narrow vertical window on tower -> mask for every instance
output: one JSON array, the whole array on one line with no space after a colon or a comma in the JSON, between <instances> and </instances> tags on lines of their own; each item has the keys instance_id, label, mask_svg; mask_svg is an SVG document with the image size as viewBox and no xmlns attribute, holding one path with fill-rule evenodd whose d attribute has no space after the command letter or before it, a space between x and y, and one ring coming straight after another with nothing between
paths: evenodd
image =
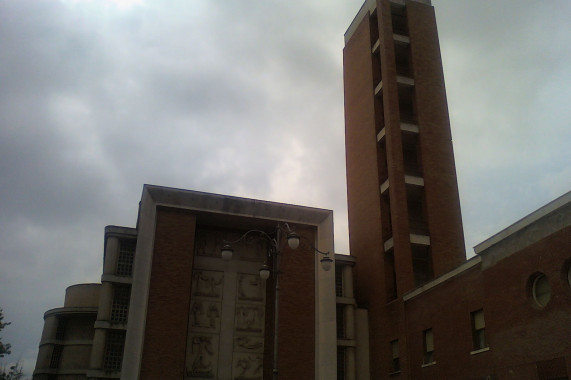
<instances>
[{"instance_id":1,"label":"narrow vertical window on tower","mask_svg":"<svg viewBox=\"0 0 571 380\"><path fill-rule=\"evenodd\" d=\"M381 68L380 47L380 43L378 25L377 15L376 12L370 17L370 37L371 45L373 77L373 83L376 87L381 81Z\"/></svg>"},{"instance_id":2,"label":"narrow vertical window on tower","mask_svg":"<svg viewBox=\"0 0 571 380\"><path fill-rule=\"evenodd\" d=\"M480 309L471 313L472 332L473 344L473 350L481 350L487 347L487 344L485 336L485 325L484 314L483 309Z\"/></svg>"},{"instance_id":3,"label":"narrow vertical window on tower","mask_svg":"<svg viewBox=\"0 0 571 380\"><path fill-rule=\"evenodd\" d=\"M391 373L395 373L400 371L400 361L399 356L400 358L399 347L399 342L398 340L394 340L390 342L391 354L392 354L391 365Z\"/></svg>"},{"instance_id":4,"label":"narrow vertical window on tower","mask_svg":"<svg viewBox=\"0 0 571 380\"><path fill-rule=\"evenodd\" d=\"M399 83L398 90L399 107L400 119L401 123L413 124L417 124L417 119L416 112L414 87L407 83Z\"/></svg>"},{"instance_id":5,"label":"narrow vertical window on tower","mask_svg":"<svg viewBox=\"0 0 571 380\"><path fill-rule=\"evenodd\" d=\"M392 232L391 211L390 200L390 196L387 188L380 196L381 213L381 217L382 239L384 243L393 236ZM388 181L388 177L387 179L384 181Z\"/></svg>"},{"instance_id":6,"label":"narrow vertical window on tower","mask_svg":"<svg viewBox=\"0 0 571 380\"><path fill-rule=\"evenodd\" d=\"M413 77L412 71L411 60L410 46L408 37L398 36L394 36L395 59L397 75L403 76L411 78Z\"/></svg>"},{"instance_id":7,"label":"narrow vertical window on tower","mask_svg":"<svg viewBox=\"0 0 571 380\"><path fill-rule=\"evenodd\" d=\"M386 154L387 156L386 140L383 136L377 143L377 163L379 183L381 186L388 178L388 170L387 159Z\"/></svg>"},{"instance_id":8,"label":"narrow vertical window on tower","mask_svg":"<svg viewBox=\"0 0 571 380\"><path fill-rule=\"evenodd\" d=\"M385 277L387 293L387 302L394 301L397 297L397 291L396 274L394 254L394 250L392 248L385 253Z\"/></svg>"},{"instance_id":9,"label":"narrow vertical window on tower","mask_svg":"<svg viewBox=\"0 0 571 380\"><path fill-rule=\"evenodd\" d=\"M407 132L403 131L402 135L403 151L403 156L405 175L413 176L418 177L422 177L422 170L420 152L419 136L418 133L412 132Z\"/></svg>"},{"instance_id":10,"label":"narrow vertical window on tower","mask_svg":"<svg viewBox=\"0 0 571 380\"><path fill-rule=\"evenodd\" d=\"M370 38L372 46L372 50L374 51L376 46L378 47L377 41L378 43L379 39L379 34L378 17L377 10L375 7L375 10L371 13L370 18Z\"/></svg>"},{"instance_id":11,"label":"narrow vertical window on tower","mask_svg":"<svg viewBox=\"0 0 571 380\"><path fill-rule=\"evenodd\" d=\"M393 33L399 35L408 36L408 32L406 12L406 7L403 5L391 3L391 18Z\"/></svg>"},{"instance_id":12,"label":"narrow vertical window on tower","mask_svg":"<svg viewBox=\"0 0 571 380\"><path fill-rule=\"evenodd\" d=\"M414 278L416 286L419 286L431 280L433 276L431 259L430 246L426 245L416 244L412 244L411 247L412 251L413 267Z\"/></svg>"},{"instance_id":13,"label":"narrow vertical window on tower","mask_svg":"<svg viewBox=\"0 0 571 380\"><path fill-rule=\"evenodd\" d=\"M426 220L425 204L424 199L424 188L421 186L415 186L409 185L406 189L408 214L409 218L409 227L411 233L419 235L428 235L429 232Z\"/></svg>"},{"instance_id":14,"label":"narrow vertical window on tower","mask_svg":"<svg viewBox=\"0 0 571 380\"><path fill-rule=\"evenodd\" d=\"M434 348L433 331L431 328L423 331L423 365L431 364L435 363L434 356Z\"/></svg>"}]
</instances>

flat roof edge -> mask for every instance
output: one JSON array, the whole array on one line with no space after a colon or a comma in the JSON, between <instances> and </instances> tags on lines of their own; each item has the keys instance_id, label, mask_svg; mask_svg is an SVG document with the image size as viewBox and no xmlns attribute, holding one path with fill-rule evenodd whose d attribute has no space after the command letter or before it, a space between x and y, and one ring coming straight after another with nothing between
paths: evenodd
<instances>
[{"instance_id":1,"label":"flat roof edge","mask_svg":"<svg viewBox=\"0 0 571 380\"><path fill-rule=\"evenodd\" d=\"M136 236L137 234L137 229L135 228L122 226L112 225L108 225L106 226L105 227L105 234L108 235L129 235Z\"/></svg>"},{"instance_id":2,"label":"flat roof edge","mask_svg":"<svg viewBox=\"0 0 571 380\"><path fill-rule=\"evenodd\" d=\"M344 35L345 46L354 33L361 21L369 11L371 14L376 8L376 0L366 0L362 5L354 18L350 24Z\"/></svg>"},{"instance_id":3,"label":"flat roof edge","mask_svg":"<svg viewBox=\"0 0 571 380\"><path fill-rule=\"evenodd\" d=\"M325 219L333 214L333 210L271 201L227 195L175 188L145 184L144 187L157 205L177 207L184 206L192 208L201 202L208 201L229 201L235 203L247 204L256 207L282 208L290 210L298 210ZM235 205L224 204L220 210L216 207L205 209L211 212L220 212L239 215L243 213L235 213ZM170 194L182 196L185 199L170 197ZM201 206L197 209L204 209Z\"/></svg>"},{"instance_id":4,"label":"flat roof edge","mask_svg":"<svg viewBox=\"0 0 571 380\"><path fill-rule=\"evenodd\" d=\"M475 256L448 272L430 281L422 286L411 291L407 293L403 296L403 300L407 301L425 292L430 290L443 283L459 275L477 265L481 263L482 260L480 256Z\"/></svg>"},{"instance_id":5,"label":"flat roof edge","mask_svg":"<svg viewBox=\"0 0 571 380\"><path fill-rule=\"evenodd\" d=\"M367 12L373 13L376 8L376 0L365 0L365 1L350 24L344 35L344 39L345 45L347 44L363 18ZM431 0L390 0L391 3L398 4L404 6L407 1L413 1L432 6Z\"/></svg>"}]
</instances>

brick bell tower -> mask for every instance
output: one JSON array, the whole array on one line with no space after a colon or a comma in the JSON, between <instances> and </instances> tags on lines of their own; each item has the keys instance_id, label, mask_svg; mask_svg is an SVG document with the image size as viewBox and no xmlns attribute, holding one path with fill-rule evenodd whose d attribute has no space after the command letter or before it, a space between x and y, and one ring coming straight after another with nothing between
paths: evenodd
<instances>
[{"instance_id":1,"label":"brick bell tower","mask_svg":"<svg viewBox=\"0 0 571 380\"><path fill-rule=\"evenodd\" d=\"M350 244L351 254L357 257L356 276L357 302L369 308L371 369L372 378L381 378L388 373L385 361L373 359L389 356L390 342L398 340L402 354L402 368L406 372L406 330L402 295L459 265L465 260L464 240L450 127L441 58L434 9L428 0L366 0L345 35L344 62L344 77L346 152Z\"/></svg>"}]
</instances>

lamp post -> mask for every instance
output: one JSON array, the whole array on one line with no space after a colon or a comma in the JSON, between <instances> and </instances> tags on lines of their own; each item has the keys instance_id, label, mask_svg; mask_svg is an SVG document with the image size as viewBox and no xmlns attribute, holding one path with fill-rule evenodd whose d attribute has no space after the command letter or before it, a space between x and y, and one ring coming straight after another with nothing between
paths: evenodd
<instances>
[{"instance_id":1,"label":"lamp post","mask_svg":"<svg viewBox=\"0 0 571 380\"><path fill-rule=\"evenodd\" d=\"M233 252L232 245L250 238L254 240L265 240L268 244L268 249L266 261L259 271L261 279L265 281L269 278L272 270L275 282L274 303L274 336L273 359L273 379L278 380L278 333L279 311L279 296L280 284L279 286L281 243L281 234L286 232L286 237L287 243L290 249L294 250L298 248L301 242L302 237L293 231L287 223L283 223L277 225L273 232L267 233L261 230L250 230L243 234L239 239L229 242L224 242L221 252L221 257L228 262L232 258ZM330 271L333 260L329 256L329 252L323 252L319 250L312 244L309 244L316 254L320 254L324 256L320 261L323 270ZM272 260L272 268L268 264L268 260Z\"/></svg>"}]
</instances>

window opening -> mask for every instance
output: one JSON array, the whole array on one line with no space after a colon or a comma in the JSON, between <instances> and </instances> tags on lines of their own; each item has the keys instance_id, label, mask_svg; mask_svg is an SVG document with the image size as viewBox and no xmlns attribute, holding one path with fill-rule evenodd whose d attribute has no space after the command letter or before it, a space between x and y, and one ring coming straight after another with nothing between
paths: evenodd
<instances>
[{"instance_id":1,"label":"window opening","mask_svg":"<svg viewBox=\"0 0 571 380\"><path fill-rule=\"evenodd\" d=\"M134 256L136 248L136 240L121 240L119 254L117 263L116 274L119 276L132 276Z\"/></svg>"},{"instance_id":2,"label":"window opening","mask_svg":"<svg viewBox=\"0 0 571 380\"><path fill-rule=\"evenodd\" d=\"M471 313L472 328L473 344L473 350L479 350L487 347L485 336L485 325L484 314L483 309L481 309Z\"/></svg>"},{"instance_id":3,"label":"window opening","mask_svg":"<svg viewBox=\"0 0 571 380\"><path fill-rule=\"evenodd\" d=\"M344 305L337 305L336 308L336 320L337 338L342 340L345 336L345 330Z\"/></svg>"},{"instance_id":4,"label":"window opening","mask_svg":"<svg viewBox=\"0 0 571 380\"><path fill-rule=\"evenodd\" d=\"M399 344L398 340L394 340L390 342L392 355L391 366L391 368L392 372L396 372L400 371L399 349Z\"/></svg>"},{"instance_id":5,"label":"window opening","mask_svg":"<svg viewBox=\"0 0 571 380\"><path fill-rule=\"evenodd\" d=\"M336 266L335 277L335 284L336 296L338 297L342 297L343 295L343 267L341 266Z\"/></svg>"},{"instance_id":6,"label":"window opening","mask_svg":"<svg viewBox=\"0 0 571 380\"><path fill-rule=\"evenodd\" d=\"M120 285L114 285L113 290L113 297L111 313L111 321L117 323L126 323L128 316L128 310L130 298L130 286Z\"/></svg>"},{"instance_id":7,"label":"window opening","mask_svg":"<svg viewBox=\"0 0 571 380\"><path fill-rule=\"evenodd\" d=\"M429 246L420 245L416 244L412 244L411 247L412 251L413 269L415 284L417 287L431 280L433 276L431 259L430 248Z\"/></svg>"},{"instance_id":8,"label":"window opening","mask_svg":"<svg viewBox=\"0 0 571 380\"><path fill-rule=\"evenodd\" d=\"M406 14L406 9L404 6L396 4L391 4L391 17L392 23L393 33L403 35L408 35L407 21Z\"/></svg>"},{"instance_id":9,"label":"window opening","mask_svg":"<svg viewBox=\"0 0 571 380\"><path fill-rule=\"evenodd\" d=\"M117 331L109 330L107 334L107 339L105 348L104 363L104 369L110 371L120 371L122 362L123 350L124 346L125 334L123 331Z\"/></svg>"},{"instance_id":10,"label":"window opening","mask_svg":"<svg viewBox=\"0 0 571 380\"><path fill-rule=\"evenodd\" d=\"M53 348L50 364L49 368L51 369L55 369L59 368L60 363L63 350L63 346L61 345L55 345Z\"/></svg>"},{"instance_id":11,"label":"window opening","mask_svg":"<svg viewBox=\"0 0 571 380\"><path fill-rule=\"evenodd\" d=\"M345 378L345 348L343 347L337 347L337 380L344 380Z\"/></svg>"},{"instance_id":12,"label":"window opening","mask_svg":"<svg viewBox=\"0 0 571 380\"><path fill-rule=\"evenodd\" d=\"M551 296L551 289L548 278L542 273L538 273L531 277L531 294L534 302L537 306L541 308L545 307L550 300Z\"/></svg>"},{"instance_id":13,"label":"window opening","mask_svg":"<svg viewBox=\"0 0 571 380\"><path fill-rule=\"evenodd\" d=\"M397 289L396 274L394 254L394 250L390 249L389 251L385 252L385 275L387 291L387 303L397 298Z\"/></svg>"},{"instance_id":14,"label":"window opening","mask_svg":"<svg viewBox=\"0 0 571 380\"><path fill-rule=\"evenodd\" d=\"M428 330L424 330L423 335L424 351L423 360L423 364L429 364L434 362L434 349L433 334L433 330L431 329L426 329Z\"/></svg>"}]
</instances>

